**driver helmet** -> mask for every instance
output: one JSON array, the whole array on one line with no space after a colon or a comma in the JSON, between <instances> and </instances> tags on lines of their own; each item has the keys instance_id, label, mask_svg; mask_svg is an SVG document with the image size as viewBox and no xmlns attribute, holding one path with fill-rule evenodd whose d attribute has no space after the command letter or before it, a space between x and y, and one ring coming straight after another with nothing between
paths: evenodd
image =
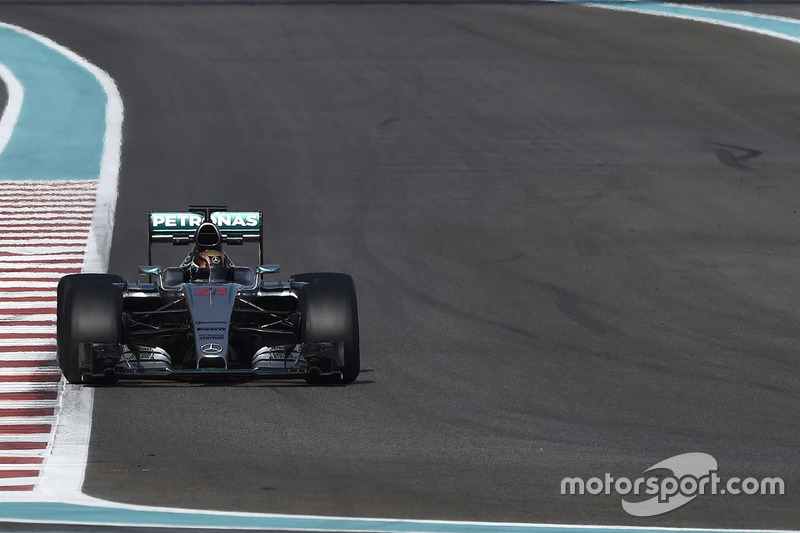
<instances>
[{"instance_id":1,"label":"driver helmet","mask_svg":"<svg viewBox=\"0 0 800 533\"><path fill-rule=\"evenodd\" d=\"M232 264L225 254L219 250L211 249L205 250L197 250L192 255L190 266L191 276L193 280L223 281L227 281Z\"/></svg>"}]
</instances>

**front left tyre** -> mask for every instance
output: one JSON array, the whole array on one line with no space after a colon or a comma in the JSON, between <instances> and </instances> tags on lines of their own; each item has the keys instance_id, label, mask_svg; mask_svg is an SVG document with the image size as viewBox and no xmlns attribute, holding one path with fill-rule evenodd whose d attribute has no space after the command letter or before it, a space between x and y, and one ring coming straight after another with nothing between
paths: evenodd
<instances>
[{"instance_id":1,"label":"front left tyre","mask_svg":"<svg viewBox=\"0 0 800 533\"><path fill-rule=\"evenodd\" d=\"M346 274L325 272L297 274L292 276L291 281L305 283L300 292L299 307L301 318L299 335L302 343L332 343L331 370L341 373L341 380L325 376L312 376L306 379L309 383L320 384L351 383L357 378L360 372L360 345L357 303L355 287L352 277Z\"/></svg>"}]
</instances>

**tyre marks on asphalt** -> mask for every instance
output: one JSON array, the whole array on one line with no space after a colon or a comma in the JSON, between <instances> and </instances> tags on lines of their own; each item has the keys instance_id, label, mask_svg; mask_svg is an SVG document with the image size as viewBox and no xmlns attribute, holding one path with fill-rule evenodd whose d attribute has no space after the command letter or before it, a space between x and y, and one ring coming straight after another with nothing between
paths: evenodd
<instances>
[{"instance_id":1,"label":"tyre marks on asphalt","mask_svg":"<svg viewBox=\"0 0 800 533\"><path fill-rule=\"evenodd\" d=\"M86 180L71 181L0 181L0 210L3 214L0 224L0 369L0 491L34 491L52 443L53 430L58 412L61 375L56 359L56 287L61 276L81 271L94 208L97 181Z\"/></svg>"}]
</instances>

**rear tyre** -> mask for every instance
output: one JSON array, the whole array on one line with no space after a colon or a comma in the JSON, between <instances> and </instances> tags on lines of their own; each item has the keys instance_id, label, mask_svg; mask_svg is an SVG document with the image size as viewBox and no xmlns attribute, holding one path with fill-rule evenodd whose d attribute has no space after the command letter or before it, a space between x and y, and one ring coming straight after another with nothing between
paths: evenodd
<instances>
[{"instance_id":1,"label":"rear tyre","mask_svg":"<svg viewBox=\"0 0 800 533\"><path fill-rule=\"evenodd\" d=\"M79 274L63 277L58 286L57 329L57 359L62 372L69 383L77 384L82 382L83 373L93 373L91 348L89 343L117 344L122 341L122 331L121 318L123 306L122 301L122 291L112 284L123 280L118 276L99 274Z\"/></svg>"},{"instance_id":2,"label":"rear tyre","mask_svg":"<svg viewBox=\"0 0 800 533\"><path fill-rule=\"evenodd\" d=\"M299 305L301 314L300 339L301 343L334 343L330 370L341 372L342 376L341 380L326 376L311 376L305 381L316 384L351 383L357 378L360 372L360 344L356 292L352 277L346 274L334 273L306 273L292 276L291 281L308 283L300 291Z\"/></svg>"}]
</instances>

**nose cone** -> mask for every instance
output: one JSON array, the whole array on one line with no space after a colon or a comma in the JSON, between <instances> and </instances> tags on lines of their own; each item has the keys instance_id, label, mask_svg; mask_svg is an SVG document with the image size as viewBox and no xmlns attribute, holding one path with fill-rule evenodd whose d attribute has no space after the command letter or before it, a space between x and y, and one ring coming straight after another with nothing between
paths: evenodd
<instances>
[{"instance_id":1,"label":"nose cone","mask_svg":"<svg viewBox=\"0 0 800 533\"><path fill-rule=\"evenodd\" d=\"M198 361L197 368L210 368L225 369L227 366L227 362L225 357L218 355L214 355L204 354ZM201 351L204 349L201 347Z\"/></svg>"},{"instance_id":2,"label":"nose cone","mask_svg":"<svg viewBox=\"0 0 800 533\"><path fill-rule=\"evenodd\" d=\"M184 289L190 314L194 325L195 345L195 358L198 368L226 368L226 362L228 357L229 329L231 317L237 294L237 285L232 283L215 285L186 283Z\"/></svg>"}]
</instances>

